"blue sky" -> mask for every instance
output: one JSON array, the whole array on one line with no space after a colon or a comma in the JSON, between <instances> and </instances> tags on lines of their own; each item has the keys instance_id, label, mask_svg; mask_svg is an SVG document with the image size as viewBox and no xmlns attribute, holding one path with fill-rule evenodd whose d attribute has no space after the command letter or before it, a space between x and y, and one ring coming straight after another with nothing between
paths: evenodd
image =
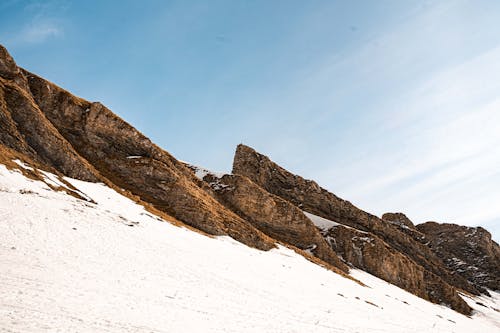
<instances>
[{"instance_id":1,"label":"blue sky","mask_svg":"<svg viewBox=\"0 0 500 333\"><path fill-rule=\"evenodd\" d=\"M230 171L235 146L239 143L250 145L292 171L311 179L362 208L378 215L388 211L403 211L416 223L430 220L484 226L493 232L497 241L500 237L500 10L500 1L465 1L284 1L27 1L5 0L0 3L0 42L7 47L20 65L87 99L102 102L179 159L220 171Z\"/></svg>"}]
</instances>

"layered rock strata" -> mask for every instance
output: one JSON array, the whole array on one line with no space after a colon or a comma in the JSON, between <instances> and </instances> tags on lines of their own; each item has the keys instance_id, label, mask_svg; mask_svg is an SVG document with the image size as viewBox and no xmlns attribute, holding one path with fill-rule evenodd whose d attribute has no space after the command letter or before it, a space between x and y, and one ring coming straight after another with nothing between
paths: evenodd
<instances>
[{"instance_id":1,"label":"layered rock strata","mask_svg":"<svg viewBox=\"0 0 500 333\"><path fill-rule=\"evenodd\" d=\"M299 209L287 201L264 190L246 177L235 175L224 175L220 176L210 173L205 173L202 178L211 188L215 198L236 214L248 221L256 228L275 239L309 252L318 258L346 272L348 268L338 257L308 217ZM196 171L196 167L191 168Z\"/></svg>"},{"instance_id":2,"label":"layered rock strata","mask_svg":"<svg viewBox=\"0 0 500 333\"><path fill-rule=\"evenodd\" d=\"M427 222L422 224L417 225L416 229L424 234L429 241L429 245L432 250L436 252L450 270L462 276L476 285L492 290L496 291L500 289L500 247L491 237L490 233L482 227L469 227L446 223Z\"/></svg>"},{"instance_id":3,"label":"layered rock strata","mask_svg":"<svg viewBox=\"0 0 500 333\"><path fill-rule=\"evenodd\" d=\"M369 233L385 242L391 248L409 259L405 263L414 263L429 272L426 277L433 277L432 284L444 290L454 290L447 287L451 286L476 294L481 293L477 288L462 277L449 271L442 261L428 246L416 241L411 237L392 224L357 208L349 202L339 198L333 194L322 188L313 181L304 179L289 172L273 162L267 157L244 145L238 145L233 164L233 174L247 177L270 193L277 195L305 211L360 231ZM439 300L449 304L455 304L454 308L466 314L468 306L460 299L455 291L452 296L447 293L449 300ZM431 284L419 285L420 291L414 290L414 284L406 283L404 288L416 294L430 294L437 292L427 287ZM397 279L392 279L390 274L381 274L376 270L371 270L372 273L392 283L398 283ZM436 302L436 298L430 297L427 298Z\"/></svg>"},{"instance_id":4,"label":"layered rock strata","mask_svg":"<svg viewBox=\"0 0 500 333\"><path fill-rule=\"evenodd\" d=\"M405 255L393 248L377 236L371 233L358 230L348 226L338 225L325 231L324 235L334 250L347 262L358 268L362 269L418 296L435 303L445 303L450 307L464 314L470 313L471 309L458 294L456 290L436 275L417 264Z\"/></svg>"},{"instance_id":5,"label":"layered rock strata","mask_svg":"<svg viewBox=\"0 0 500 333\"><path fill-rule=\"evenodd\" d=\"M198 186L194 177L187 168L168 153L155 145L142 134L113 113L100 103L94 103L74 96L65 90L46 80L18 67L5 49L0 46L0 144L19 152L40 163L65 175L83 180L110 182L116 186L125 189L161 210L187 224L213 235L228 235L248 245L262 249L274 248L274 241L237 215L227 209Z\"/></svg>"}]
</instances>

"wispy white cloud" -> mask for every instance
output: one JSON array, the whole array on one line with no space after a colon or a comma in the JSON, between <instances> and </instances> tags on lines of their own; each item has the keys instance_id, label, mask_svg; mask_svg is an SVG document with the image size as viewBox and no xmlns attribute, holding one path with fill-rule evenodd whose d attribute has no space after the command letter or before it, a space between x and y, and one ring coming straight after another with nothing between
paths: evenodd
<instances>
[{"instance_id":1,"label":"wispy white cloud","mask_svg":"<svg viewBox=\"0 0 500 333\"><path fill-rule=\"evenodd\" d=\"M32 22L23 29L17 37L20 42L27 43L40 43L44 42L50 38L58 37L63 34L62 28L54 23L50 22Z\"/></svg>"},{"instance_id":2,"label":"wispy white cloud","mask_svg":"<svg viewBox=\"0 0 500 333\"><path fill-rule=\"evenodd\" d=\"M67 10L68 3L66 1L52 0L46 1L31 1L23 4L21 13L16 25L12 25L9 30L2 31L4 42L13 48L18 45L35 44L43 43L52 39L59 38L64 35L63 13ZM12 2L13 6L18 2Z\"/></svg>"},{"instance_id":3,"label":"wispy white cloud","mask_svg":"<svg viewBox=\"0 0 500 333\"><path fill-rule=\"evenodd\" d=\"M366 210L379 214L389 211L404 211L418 223L433 220L471 225L484 225L496 231L498 240L500 225L500 173L498 169L500 162L500 100L497 95L500 90L500 43L493 38L484 43L473 45L478 36L489 35L488 31L473 32L481 23L467 20L450 28L447 21L461 16L471 3L464 1L431 7L386 34L376 37L354 52L326 62L303 83L310 92L315 86L341 88L330 90L332 109L345 114L351 111L336 105L345 98L342 94L345 90L354 97L353 91L358 87L360 98L366 98L365 110L353 110L354 117L359 117L358 138L346 131L344 144L350 146L341 153L320 156L331 165L327 168L317 167L312 173L322 184ZM349 73L349 80L339 85L339 76ZM373 91L381 93L381 99L375 99L369 106ZM491 15L479 18L491 22ZM333 111L326 111L328 119ZM463 31L457 31L457 26L462 26ZM378 82L386 86L378 88Z\"/></svg>"},{"instance_id":4,"label":"wispy white cloud","mask_svg":"<svg viewBox=\"0 0 500 333\"><path fill-rule=\"evenodd\" d=\"M356 177L358 184L347 185L343 190L364 207L380 214L387 210L404 210L419 223L428 220L455 222L468 225L491 224L496 219L500 225L500 193L498 186L500 179L498 168L500 164L500 100L497 95L500 85L496 77L500 77L500 66L497 61L500 57L500 46L452 68L436 73L402 101L398 101L386 115L392 120L386 130L399 132L393 139L403 138L404 147L395 142L388 142L389 149L381 153L368 154L362 161L365 173ZM373 172L365 166L384 164L383 170L374 168ZM411 140L405 140L404 136L410 136Z\"/></svg>"},{"instance_id":5,"label":"wispy white cloud","mask_svg":"<svg viewBox=\"0 0 500 333\"><path fill-rule=\"evenodd\" d=\"M496 79L496 75L500 75L500 66L497 60L500 55L500 46L453 68L433 75L426 82L403 101L399 102L392 106L392 110L384 115L390 118L398 118L398 127L390 126L384 130L394 130L401 129L413 135L413 146L425 146L426 156L418 156L419 163L405 173L410 175L417 169L421 170L430 169L446 163L460 160L471 156L498 143L500 136L498 129L499 105L497 94L500 88L500 82ZM393 174L390 178L396 178Z\"/></svg>"}]
</instances>

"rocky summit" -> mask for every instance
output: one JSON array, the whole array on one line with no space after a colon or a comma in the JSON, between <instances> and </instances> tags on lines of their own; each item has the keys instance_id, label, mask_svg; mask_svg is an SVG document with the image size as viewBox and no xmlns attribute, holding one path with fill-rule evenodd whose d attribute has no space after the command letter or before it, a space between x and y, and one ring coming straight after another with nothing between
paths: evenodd
<instances>
[{"instance_id":1,"label":"rocky summit","mask_svg":"<svg viewBox=\"0 0 500 333\"><path fill-rule=\"evenodd\" d=\"M496 242L491 239L491 235L488 231L481 227L469 227L446 223L427 222L416 226L417 230L423 233L429 241L428 245L444 262L447 267L453 272L462 276L475 285L483 288L482 292L487 293L486 288L492 290L498 290L500 285L500 248Z\"/></svg>"},{"instance_id":2,"label":"rocky summit","mask_svg":"<svg viewBox=\"0 0 500 333\"><path fill-rule=\"evenodd\" d=\"M95 183L102 183L128 197L158 215L205 235L228 236L251 247L266 251L282 246L288 247L313 262L345 276L351 268L361 269L433 303L444 304L467 316L473 311L459 294L479 295L500 289L500 249L485 229L430 222L416 225L402 213L386 213L381 218L360 209L321 187L314 181L305 179L286 170L264 155L245 145L237 147L231 174L216 174L179 161L100 103L87 101L28 71L18 67L5 48L0 46L0 162L10 168L17 168L16 160L57 175ZM63 190L85 201L67 182L53 190ZM38 171L22 170L27 177L43 179Z\"/></svg>"},{"instance_id":3,"label":"rocky summit","mask_svg":"<svg viewBox=\"0 0 500 333\"><path fill-rule=\"evenodd\" d=\"M363 269L385 280L433 302L444 303L464 313L468 313L470 309L457 294L461 290L478 295L485 289L481 285L468 280L448 267L438 253L432 249L421 231L414 229L413 224L404 214L386 214L383 219L361 210L348 201L342 199L322 188L315 182L293 174L273 162L266 156L245 145L238 145L233 164L233 173L247 177L271 193L279 196L305 211L333 222L332 226L322 232L336 253L342 257L347 264Z\"/></svg>"}]
</instances>

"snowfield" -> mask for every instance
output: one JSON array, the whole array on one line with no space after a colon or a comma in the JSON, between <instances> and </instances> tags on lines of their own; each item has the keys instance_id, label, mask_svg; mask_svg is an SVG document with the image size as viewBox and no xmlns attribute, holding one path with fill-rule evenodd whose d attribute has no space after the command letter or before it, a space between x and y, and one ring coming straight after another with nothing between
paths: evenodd
<instances>
[{"instance_id":1,"label":"snowfield","mask_svg":"<svg viewBox=\"0 0 500 333\"><path fill-rule=\"evenodd\" d=\"M310 262L294 252L285 248L264 252L247 247L227 237L210 238L186 229L174 226L152 215L130 200L103 185L66 179L97 204L77 199L65 193L51 190L44 182L27 179L20 172L0 166L0 332L351 332L500 332L500 313L492 307L500 308L500 296L466 299L478 312L469 318L442 306L429 303L362 271L352 269L352 275L369 287L364 287ZM55 175L44 173L48 182L59 182Z\"/></svg>"}]
</instances>

